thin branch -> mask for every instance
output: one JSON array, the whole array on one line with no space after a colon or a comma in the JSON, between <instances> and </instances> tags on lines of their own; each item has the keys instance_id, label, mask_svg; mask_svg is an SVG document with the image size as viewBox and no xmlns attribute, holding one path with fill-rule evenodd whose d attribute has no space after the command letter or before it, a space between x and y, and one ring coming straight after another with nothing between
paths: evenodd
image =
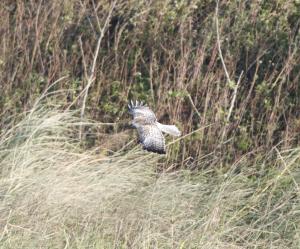
<instances>
[{"instance_id":1,"label":"thin branch","mask_svg":"<svg viewBox=\"0 0 300 249\"><path fill-rule=\"evenodd\" d=\"M226 134L229 123L232 113L235 103L237 94L237 91L241 81L243 73L243 70L240 75L236 85L235 86L232 98L231 103L226 120L226 123L224 128L223 131L221 138L221 144L223 144L225 136L226 136Z\"/></svg>"},{"instance_id":2,"label":"thin branch","mask_svg":"<svg viewBox=\"0 0 300 249\"><path fill-rule=\"evenodd\" d=\"M224 69L227 80L229 82L231 81L230 78L229 74L226 67L223 57L221 47L220 37L219 30L219 21L218 16L219 4L219 0L217 0L216 3L215 17L216 21L216 27L217 41L219 56L221 60L223 68Z\"/></svg>"},{"instance_id":3,"label":"thin branch","mask_svg":"<svg viewBox=\"0 0 300 249\"><path fill-rule=\"evenodd\" d=\"M218 53L221 60L222 64L226 77L228 83L232 82L231 81L224 59L222 54L220 37L219 26L219 20L218 16L219 8L219 0L216 0L215 18L216 26L217 43L218 49ZM224 138L225 138L228 126L232 113L235 104L237 93L237 91L240 84L243 73L243 70L240 75L237 83L235 86L230 106L226 120L226 123L222 133L221 140L221 144L223 144Z\"/></svg>"},{"instance_id":4,"label":"thin branch","mask_svg":"<svg viewBox=\"0 0 300 249\"><path fill-rule=\"evenodd\" d=\"M86 82L87 80L87 85L83 91L85 95L84 96L80 115L81 121L84 117L85 109L88 95L89 89L94 81L95 79L95 70L97 62L97 59L99 55L100 46L105 33L109 24L110 18L111 20L112 13L116 5L117 0L115 0L110 7L110 9L105 21L105 22L102 28L100 28L100 33L97 44L93 56L93 62L88 76L87 77ZM81 140L82 137L82 126L81 127L79 136ZM98 27L101 27L99 21L98 17L97 20Z\"/></svg>"},{"instance_id":5,"label":"thin branch","mask_svg":"<svg viewBox=\"0 0 300 249\"><path fill-rule=\"evenodd\" d=\"M87 68L86 60L85 57L85 53L84 53L82 41L81 36L79 38L79 42L80 48L82 59L84 70L84 75L86 79L88 79Z\"/></svg>"},{"instance_id":6,"label":"thin branch","mask_svg":"<svg viewBox=\"0 0 300 249\"><path fill-rule=\"evenodd\" d=\"M230 107L227 118L227 121L228 123L230 119L232 114L232 110L233 110L237 94L237 91L240 84L243 73L243 70L240 75L237 83L234 89L233 96L232 98Z\"/></svg>"},{"instance_id":7,"label":"thin branch","mask_svg":"<svg viewBox=\"0 0 300 249\"><path fill-rule=\"evenodd\" d=\"M201 116L194 103L190 94L188 92L188 95L187 95L190 102L194 110L200 118Z\"/></svg>"},{"instance_id":8,"label":"thin branch","mask_svg":"<svg viewBox=\"0 0 300 249\"><path fill-rule=\"evenodd\" d=\"M97 46L94 53L94 58L93 63L91 68L90 77L91 78L93 78L94 73L98 56L99 55L99 51L101 43L102 40L109 23L109 22L111 18L112 13L115 7L117 0L115 0L112 4L108 15L106 19L103 27L100 31L100 35L98 41ZM99 26L101 25L99 24L98 24Z\"/></svg>"}]
</instances>

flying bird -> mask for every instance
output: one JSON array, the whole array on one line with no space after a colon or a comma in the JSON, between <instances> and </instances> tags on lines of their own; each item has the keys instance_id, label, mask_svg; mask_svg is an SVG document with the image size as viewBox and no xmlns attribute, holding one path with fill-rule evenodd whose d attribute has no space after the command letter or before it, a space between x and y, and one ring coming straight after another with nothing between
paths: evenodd
<instances>
[{"instance_id":1,"label":"flying bird","mask_svg":"<svg viewBox=\"0 0 300 249\"><path fill-rule=\"evenodd\" d=\"M153 111L146 105L141 102L136 101L135 103L132 101L128 104L129 112L133 117L132 126L137 129L139 142L143 145L143 149L153 152L161 154L165 154L165 140L162 132L175 136L180 136L181 134L178 128L174 125L165 125L158 122L156 117Z\"/></svg>"}]
</instances>

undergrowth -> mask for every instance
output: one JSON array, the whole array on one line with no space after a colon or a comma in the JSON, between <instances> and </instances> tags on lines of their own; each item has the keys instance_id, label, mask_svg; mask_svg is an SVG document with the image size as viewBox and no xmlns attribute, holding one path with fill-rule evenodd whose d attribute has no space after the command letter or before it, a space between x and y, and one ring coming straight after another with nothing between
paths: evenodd
<instances>
[{"instance_id":1,"label":"undergrowth","mask_svg":"<svg viewBox=\"0 0 300 249\"><path fill-rule=\"evenodd\" d=\"M195 160L218 148L221 143L225 142L226 155L219 162L232 163L243 154L259 149L264 153L279 143L282 149L291 148L299 143L299 95L300 35L299 31L300 9L299 1L294 0L260 1L238 1L192 0L142 1L138 0L122 1L92 0L14 1L2 0L0 6L1 37L0 42L0 114L4 117L28 111L37 97L56 80L62 79L52 90L69 90L62 100L67 105L73 103L77 109L83 108L85 116L103 122L117 124L127 119L126 105L130 99L144 100L153 108L161 122L174 123L186 134L208 124L214 124L200 133L185 140L172 154L171 162L181 164L186 160ZM96 141L104 134L116 134L124 129L106 128L99 128L97 137L92 138ZM237 90L235 102L231 105L238 79L243 71ZM220 45L227 72L224 70L218 45ZM87 96L77 96L88 86ZM219 40L217 34L217 19L219 28ZM216 15L216 2L219 2L218 10ZM95 53L97 47L99 42L99 51ZM95 57L95 67L92 71Z\"/></svg>"}]
</instances>

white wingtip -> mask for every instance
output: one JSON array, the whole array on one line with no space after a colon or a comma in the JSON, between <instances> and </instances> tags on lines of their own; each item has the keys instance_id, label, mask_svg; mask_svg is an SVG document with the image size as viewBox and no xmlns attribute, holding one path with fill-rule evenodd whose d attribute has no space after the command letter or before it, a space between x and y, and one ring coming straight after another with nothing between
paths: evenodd
<instances>
[{"instance_id":1,"label":"white wingtip","mask_svg":"<svg viewBox=\"0 0 300 249\"><path fill-rule=\"evenodd\" d=\"M164 125L158 122L157 121L157 125L159 129L163 132L177 137L181 135L181 133L179 129L174 125Z\"/></svg>"}]
</instances>

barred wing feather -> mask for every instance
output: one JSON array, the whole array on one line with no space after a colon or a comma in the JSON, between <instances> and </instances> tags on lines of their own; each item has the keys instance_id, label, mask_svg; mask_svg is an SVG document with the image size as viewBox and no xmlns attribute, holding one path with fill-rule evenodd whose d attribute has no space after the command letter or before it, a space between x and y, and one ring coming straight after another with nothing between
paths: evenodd
<instances>
[{"instance_id":1,"label":"barred wing feather","mask_svg":"<svg viewBox=\"0 0 300 249\"><path fill-rule=\"evenodd\" d=\"M144 119L142 120L146 123L153 123L156 121L156 117L153 111L148 107L142 104L144 103L142 102L139 103L137 100L135 103L131 101L131 102L129 105L128 103L129 113L133 115L133 119Z\"/></svg>"},{"instance_id":2,"label":"barred wing feather","mask_svg":"<svg viewBox=\"0 0 300 249\"><path fill-rule=\"evenodd\" d=\"M155 125L144 125L137 128L138 133L140 142L142 143L144 149L148 151L155 152L161 154L165 154L165 140L162 133L159 128Z\"/></svg>"},{"instance_id":3,"label":"barred wing feather","mask_svg":"<svg viewBox=\"0 0 300 249\"><path fill-rule=\"evenodd\" d=\"M146 106L141 102L136 101L135 104L132 100L130 104L128 104L129 112L133 117L132 125L137 129L140 143L143 145L143 149L154 152L162 154L166 153L165 152L165 140L162 132L167 133L174 136L180 136L180 132L176 126L172 125L163 125L158 122L154 113L150 108Z\"/></svg>"}]
</instances>

